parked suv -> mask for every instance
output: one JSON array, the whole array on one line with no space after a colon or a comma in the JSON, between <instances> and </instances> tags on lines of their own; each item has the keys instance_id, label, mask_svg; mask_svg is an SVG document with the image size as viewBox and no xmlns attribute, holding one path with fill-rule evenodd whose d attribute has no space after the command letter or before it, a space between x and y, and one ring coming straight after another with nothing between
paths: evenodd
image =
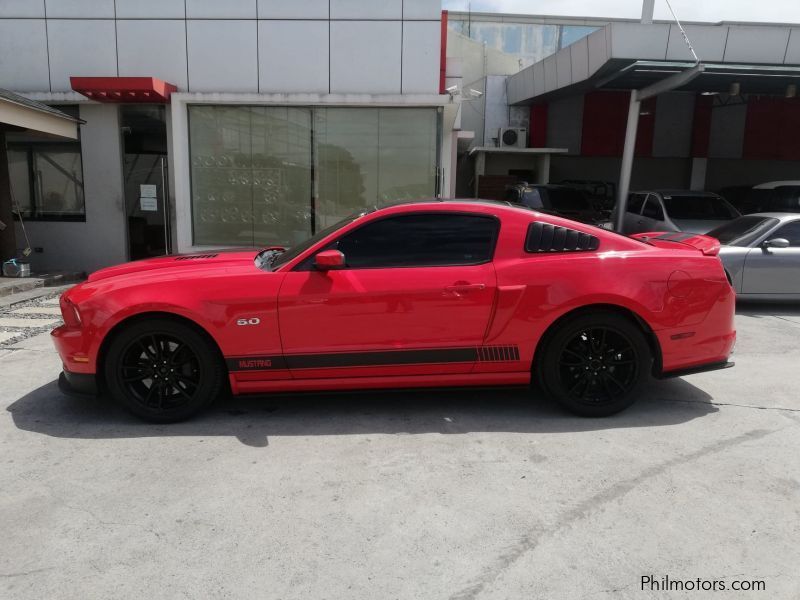
<instances>
[{"instance_id":1,"label":"parked suv","mask_svg":"<svg viewBox=\"0 0 800 600\"><path fill-rule=\"evenodd\" d=\"M595 208L609 215L613 208L616 200L616 183L598 180L583 180L573 179L571 180L564 180L557 183L559 184L583 191L588 197Z\"/></svg>"},{"instance_id":2,"label":"parked suv","mask_svg":"<svg viewBox=\"0 0 800 600\"><path fill-rule=\"evenodd\" d=\"M525 182L507 186L505 199L511 203L523 205L538 211L559 216L588 224L600 226L607 220L599 210L594 207L588 197L582 190L567 186L546 184L529 184Z\"/></svg>"},{"instance_id":3,"label":"parked suv","mask_svg":"<svg viewBox=\"0 0 800 600\"><path fill-rule=\"evenodd\" d=\"M719 191L728 200L743 214L748 214L766 212L791 212L800 213L800 181L773 181L753 186L741 186L725 188Z\"/></svg>"},{"instance_id":4,"label":"parked suv","mask_svg":"<svg viewBox=\"0 0 800 600\"><path fill-rule=\"evenodd\" d=\"M742 215L734 207L721 196L709 192L681 190L636 191L629 195L627 207L623 222L623 233L628 234L656 231L683 231L693 233L704 233Z\"/></svg>"}]
</instances>

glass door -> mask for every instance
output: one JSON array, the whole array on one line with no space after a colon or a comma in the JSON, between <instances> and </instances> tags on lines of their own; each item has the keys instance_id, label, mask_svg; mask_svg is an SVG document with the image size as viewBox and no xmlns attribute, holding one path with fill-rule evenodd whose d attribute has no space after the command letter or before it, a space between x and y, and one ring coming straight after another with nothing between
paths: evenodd
<instances>
[{"instance_id":1,"label":"glass door","mask_svg":"<svg viewBox=\"0 0 800 600\"><path fill-rule=\"evenodd\" d=\"M167 137L164 105L121 105L121 119L123 139L123 171L130 260L136 260L170 253L170 226L167 177Z\"/></svg>"}]
</instances>

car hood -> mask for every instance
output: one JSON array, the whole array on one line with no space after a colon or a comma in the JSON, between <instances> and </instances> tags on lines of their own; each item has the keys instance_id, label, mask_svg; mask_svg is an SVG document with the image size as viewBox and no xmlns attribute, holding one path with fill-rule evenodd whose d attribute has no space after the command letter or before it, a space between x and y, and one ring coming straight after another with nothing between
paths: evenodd
<instances>
[{"instance_id":1,"label":"car hood","mask_svg":"<svg viewBox=\"0 0 800 600\"><path fill-rule=\"evenodd\" d=\"M185 271L201 267L205 268L218 266L222 268L239 265L253 264L254 259L260 250L250 248L248 249L224 250L190 254L165 256L126 263L102 269L93 273L88 277L88 281L92 282L118 276L143 273L157 270L172 269Z\"/></svg>"},{"instance_id":2,"label":"car hood","mask_svg":"<svg viewBox=\"0 0 800 600\"><path fill-rule=\"evenodd\" d=\"M672 222L683 232L702 234L706 233L717 227L725 224L729 222L729 220L703 220L681 219L674 219L673 217Z\"/></svg>"}]
</instances>

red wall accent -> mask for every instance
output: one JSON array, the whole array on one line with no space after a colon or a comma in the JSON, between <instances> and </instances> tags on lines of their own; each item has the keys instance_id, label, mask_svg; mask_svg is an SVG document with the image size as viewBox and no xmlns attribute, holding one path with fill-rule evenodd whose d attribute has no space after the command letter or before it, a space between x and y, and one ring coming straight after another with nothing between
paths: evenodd
<instances>
[{"instance_id":1,"label":"red wall accent","mask_svg":"<svg viewBox=\"0 0 800 600\"><path fill-rule=\"evenodd\" d=\"M708 158L711 122L712 109L714 100L712 96L697 95L695 98L695 103L692 130L692 141L691 156L697 158Z\"/></svg>"},{"instance_id":2,"label":"red wall accent","mask_svg":"<svg viewBox=\"0 0 800 600\"><path fill-rule=\"evenodd\" d=\"M630 91L600 91L587 93L584 98L584 105L581 152L585 156L609 156L620 157L623 151L630 97ZM652 156L656 105L656 98L651 98L641 103L641 112L648 112L651 114L639 116L635 155L647 157Z\"/></svg>"},{"instance_id":3,"label":"red wall accent","mask_svg":"<svg viewBox=\"0 0 800 600\"><path fill-rule=\"evenodd\" d=\"M547 126L548 104L531 105L530 116L529 141L529 147L547 147Z\"/></svg>"},{"instance_id":4,"label":"red wall accent","mask_svg":"<svg viewBox=\"0 0 800 600\"><path fill-rule=\"evenodd\" d=\"M441 15L440 64L440 94L446 94L446 57L447 43L448 21L448 11L443 9Z\"/></svg>"},{"instance_id":5,"label":"red wall accent","mask_svg":"<svg viewBox=\"0 0 800 600\"><path fill-rule=\"evenodd\" d=\"M748 101L744 135L743 158L756 159L800 160L800 98L765 97L750 97Z\"/></svg>"},{"instance_id":6,"label":"red wall accent","mask_svg":"<svg viewBox=\"0 0 800 600\"><path fill-rule=\"evenodd\" d=\"M607 92L591 92L586 94L584 98L584 105L581 150L581 154L585 156L621 156L624 145L624 134L626 125L629 99L629 92L621 91L609 91Z\"/></svg>"}]
</instances>

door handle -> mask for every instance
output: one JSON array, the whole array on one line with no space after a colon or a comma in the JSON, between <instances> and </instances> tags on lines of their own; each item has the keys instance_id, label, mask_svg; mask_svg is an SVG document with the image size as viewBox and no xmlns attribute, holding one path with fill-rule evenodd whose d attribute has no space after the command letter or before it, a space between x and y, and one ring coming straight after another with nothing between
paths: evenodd
<instances>
[{"instance_id":1,"label":"door handle","mask_svg":"<svg viewBox=\"0 0 800 600\"><path fill-rule=\"evenodd\" d=\"M485 289L485 284L453 284L455 285L446 286L444 289L445 292L458 294L471 291L479 291Z\"/></svg>"}]
</instances>

